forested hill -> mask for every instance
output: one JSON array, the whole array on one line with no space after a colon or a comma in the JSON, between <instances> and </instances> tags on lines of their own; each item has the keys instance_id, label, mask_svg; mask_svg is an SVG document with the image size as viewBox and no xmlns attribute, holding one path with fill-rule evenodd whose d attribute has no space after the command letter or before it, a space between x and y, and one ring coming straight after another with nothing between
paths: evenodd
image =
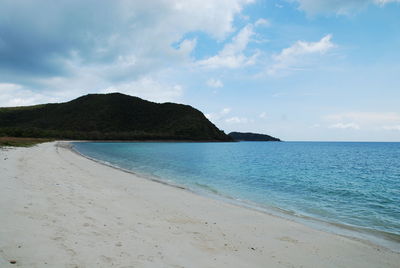
<instances>
[{"instance_id":1,"label":"forested hill","mask_svg":"<svg viewBox=\"0 0 400 268\"><path fill-rule=\"evenodd\" d=\"M191 106L171 103L157 104L139 98L117 93L109 94L91 94L83 96L69 102L56 104L46 104L33 106L0 108L0 136L61 138L72 139L109 140L182 140L205 141L231 141L232 139L214 125L199 111Z\"/></svg>"},{"instance_id":2,"label":"forested hill","mask_svg":"<svg viewBox=\"0 0 400 268\"><path fill-rule=\"evenodd\" d=\"M265 134L251 133L232 132L228 135L236 141L282 141L278 138L276 138Z\"/></svg>"}]
</instances>

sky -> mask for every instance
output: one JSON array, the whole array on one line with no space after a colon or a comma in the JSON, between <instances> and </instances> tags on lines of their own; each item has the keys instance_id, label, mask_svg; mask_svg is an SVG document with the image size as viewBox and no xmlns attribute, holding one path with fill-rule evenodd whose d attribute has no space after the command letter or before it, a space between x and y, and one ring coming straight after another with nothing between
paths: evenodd
<instances>
[{"instance_id":1,"label":"sky","mask_svg":"<svg viewBox=\"0 0 400 268\"><path fill-rule=\"evenodd\" d=\"M146 1L108 0L0 0L0 106L20 106L54 102L65 102L86 94L119 92L158 102L174 102L188 104L200 110L218 127L226 132L241 131L264 133L289 141L400 141L400 0L150 0Z\"/></svg>"}]
</instances>

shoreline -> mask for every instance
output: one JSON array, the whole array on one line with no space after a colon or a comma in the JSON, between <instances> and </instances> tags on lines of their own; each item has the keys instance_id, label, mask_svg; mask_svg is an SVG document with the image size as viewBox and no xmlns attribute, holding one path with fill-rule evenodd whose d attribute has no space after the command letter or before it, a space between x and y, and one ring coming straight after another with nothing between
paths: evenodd
<instances>
[{"instance_id":1,"label":"shoreline","mask_svg":"<svg viewBox=\"0 0 400 268\"><path fill-rule=\"evenodd\" d=\"M300 223L196 194L191 191L174 187L150 180L88 159L68 149L56 146L54 142L42 144L31 148L19 148L1 152L0 199L2 206L0 217L4 220L0 234L0 266L10 265L9 260L15 260L20 267L41 267L46 263L53 267L107 267L111 266L160 267L267 267L396 267L400 261L400 254L378 246L311 228Z\"/></svg>"},{"instance_id":2,"label":"shoreline","mask_svg":"<svg viewBox=\"0 0 400 268\"><path fill-rule=\"evenodd\" d=\"M100 164L137 176L141 178L172 187L184 190L197 195L231 204L243 208L248 209L267 214L267 215L280 218L302 224L317 230L341 236L375 246L383 247L396 253L400 253L400 236L388 232L354 226L336 222L332 222L322 219L306 215L297 214L296 212L287 210L277 207L263 205L252 202L248 200L240 200L230 196L220 194L219 192L197 191L186 186L174 183L170 181L164 180L153 175L141 173L120 167L108 162L103 161L86 155L74 148L72 143L75 141L68 141L58 143L55 145L67 148L82 157ZM87 141L78 141L82 143Z\"/></svg>"}]
</instances>

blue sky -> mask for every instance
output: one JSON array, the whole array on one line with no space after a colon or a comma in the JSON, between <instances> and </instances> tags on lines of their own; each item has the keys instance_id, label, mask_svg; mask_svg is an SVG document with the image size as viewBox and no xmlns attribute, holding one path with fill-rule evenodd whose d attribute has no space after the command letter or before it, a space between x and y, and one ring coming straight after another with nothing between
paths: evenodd
<instances>
[{"instance_id":1,"label":"blue sky","mask_svg":"<svg viewBox=\"0 0 400 268\"><path fill-rule=\"evenodd\" d=\"M265 133L287 140L388 141L400 141L400 0L210 0L96 1L2 0L0 4L0 106L16 106L67 101L88 93L121 92L157 102L169 101L189 104L199 109L220 128L226 131L249 131Z\"/></svg>"}]
</instances>

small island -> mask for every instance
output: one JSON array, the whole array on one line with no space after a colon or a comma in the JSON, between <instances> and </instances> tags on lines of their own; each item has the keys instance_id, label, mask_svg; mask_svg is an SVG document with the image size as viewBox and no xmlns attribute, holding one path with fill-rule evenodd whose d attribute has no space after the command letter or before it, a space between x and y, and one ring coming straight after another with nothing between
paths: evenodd
<instances>
[{"instance_id":1,"label":"small island","mask_svg":"<svg viewBox=\"0 0 400 268\"><path fill-rule=\"evenodd\" d=\"M232 132L228 134L233 140L238 141L276 141L280 142L281 140L278 138L273 137L269 135L263 134L254 133L246 132L248 133L236 132Z\"/></svg>"}]
</instances>

